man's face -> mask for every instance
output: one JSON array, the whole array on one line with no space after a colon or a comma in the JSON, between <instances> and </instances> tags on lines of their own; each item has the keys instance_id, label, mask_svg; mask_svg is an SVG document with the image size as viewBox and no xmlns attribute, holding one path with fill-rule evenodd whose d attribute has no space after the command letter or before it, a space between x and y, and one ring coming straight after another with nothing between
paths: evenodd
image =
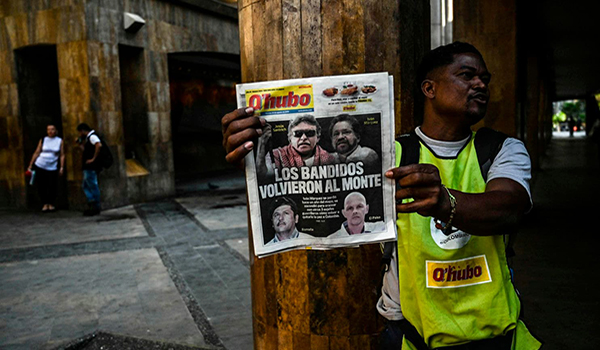
<instances>
[{"instance_id":1,"label":"man's face","mask_svg":"<svg viewBox=\"0 0 600 350\"><path fill-rule=\"evenodd\" d=\"M350 153L355 150L360 140L354 132L352 128L350 123L346 121L340 121L335 124L332 130L332 144L336 151L341 154L346 155Z\"/></svg>"},{"instance_id":2,"label":"man's face","mask_svg":"<svg viewBox=\"0 0 600 350\"><path fill-rule=\"evenodd\" d=\"M80 137L82 138L86 138L88 132L83 130L79 130L78 132Z\"/></svg>"},{"instance_id":3,"label":"man's face","mask_svg":"<svg viewBox=\"0 0 600 350\"><path fill-rule=\"evenodd\" d=\"M342 211L343 216L347 219L348 223L355 226L363 225L365 216L368 213L369 207L366 203L363 197L356 195L350 197L345 200L344 207Z\"/></svg>"},{"instance_id":4,"label":"man's face","mask_svg":"<svg viewBox=\"0 0 600 350\"><path fill-rule=\"evenodd\" d=\"M317 135L317 126L302 122L291 129L291 136L289 137L289 141L293 148L299 153L304 156L309 156L313 154L313 151L319 139Z\"/></svg>"},{"instance_id":5,"label":"man's face","mask_svg":"<svg viewBox=\"0 0 600 350\"><path fill-rule=\"evenodd\" d=\"M470 53L454 55L454 63L440 68L433 72L433 79L436 83L435 98L432 102L435 109L442 115L457 116L462 118L466 117L471 125L475 124L485 116L489 99L489 91L488 87L491 77L484 62L478 55Z\"/></svg>"},{"instance_id":6,"label":"man's face","mask_svg":"<svg viewBox=\"0 0 600 350\"><path fill-rule=\"evenodd\" d=\"M292 232L295 228L295 223L296 225L299 216L295 215L290 205L282 205L274 210L272 217L272 223L276 233L287 233Z\"/></svg>"}]
</instances>

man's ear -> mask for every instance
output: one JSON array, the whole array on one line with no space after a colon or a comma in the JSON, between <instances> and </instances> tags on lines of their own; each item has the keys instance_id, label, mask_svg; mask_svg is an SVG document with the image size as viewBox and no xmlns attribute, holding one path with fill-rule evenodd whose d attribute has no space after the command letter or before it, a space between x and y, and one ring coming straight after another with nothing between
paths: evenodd
<instances>
[{"instance_id":1,"label":"man's ear","mask_svg":"<svg viewBox=\"0 0 600 350\"><path fill-rule=\"evenodd\" d=\"M369 206L367 203L366 208L365 215L368 214L369 210Z\"/></svg>"},{"instance_id":2,"label":"man's ear","mask_svg":"<svg viewBox=\"0 0 600 350\"><path fill-rule=\"evenodd\" d=\"M433 80L427 79L421 83L421 89L426 98L432 99L435 98L435 89L436 91L435 83Z\"/></svg>"},{"instance_id":3,"label":"man's ear","mask_svg":"<svg viewBox=\"0 0 600 350\"><path fill-rule=\"evenodd\" d=\"M299 215L295 215L295 223L297 224L298 223Z\"/></svg>"}]
</instances>

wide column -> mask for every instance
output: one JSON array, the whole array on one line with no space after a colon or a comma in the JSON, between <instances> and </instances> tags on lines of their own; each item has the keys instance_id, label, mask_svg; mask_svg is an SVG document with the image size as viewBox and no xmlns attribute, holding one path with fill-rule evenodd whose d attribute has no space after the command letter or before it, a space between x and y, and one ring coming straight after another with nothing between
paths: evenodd
<instances>
[{"instance_id":1,"label":"wide column","mask_svg":"<svg viewBox=\"0 0 600 350\"><path fill-rule=\"evenodd\" d=\"M239 0L239 10L242 80L246 82L340 74L387 71L395 77L396 132L405 131L413 127L416 64L429 47L429 4L424 1L335 0L326 2L318 0ZM253 256L251 260L254 342L255 349L375 349L382 321L375 308L379 292L381 254L379 245L369 245L358 248L338 249L327 251L294 251L259 259Z\"/></svg>"},{"instance_id":2,"label":"wide column","mask_svg":"<svg viewBox=\"0 0 600 350\"><path fill-rule=\"evenodd\" d=\"M477 47L484 57L489 71L493 74L490 86L491 96L486 117L477 127L484 125L517 137L518 122L517 117L517 83L517 25L516 0L481 1L475 0L454 0L453 37L454 41L466 41Z\"/></svg>"}]
</instances>

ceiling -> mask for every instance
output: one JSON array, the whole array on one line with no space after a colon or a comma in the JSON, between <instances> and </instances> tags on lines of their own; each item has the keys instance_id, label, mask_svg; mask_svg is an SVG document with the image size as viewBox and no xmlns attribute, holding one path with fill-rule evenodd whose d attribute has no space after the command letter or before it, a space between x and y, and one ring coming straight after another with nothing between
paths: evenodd
<instances>
[{"instance_id":1,"label":"ceiling","mask_svg":"<svg viewBox=\"0 0 600 350\"><path fill-rule=\"evenodd\" d=\"M548 0L546 1L527 1L528 9L525 16L520 19L528 28L529 36L526 44L538 47L543 53L548 69L547 73L554 82L555 92L554 100L559 100L582 97L587 94L600 92L600 32L597 27L600 20L600 2L594 1L570 0Z\"/></svg>"},{"instance_id":2,"label":"ceiling","mask_svg":"<svg viewBox=\"0 0 600 350\"><path fill-rule=\"evenodd\" d=\"M580 98L590 93L600 93L600 32L597 28L600 21L600 1L594 0L519 0L518 7L520 31L525 39L523 44L537 52L543 59L545 63L544 75L551 80L553 87L551 91L554 100ZM207 9L233 19L237 19L237 11L233 0L167 0Z\"/></svg>"}]
</instances>

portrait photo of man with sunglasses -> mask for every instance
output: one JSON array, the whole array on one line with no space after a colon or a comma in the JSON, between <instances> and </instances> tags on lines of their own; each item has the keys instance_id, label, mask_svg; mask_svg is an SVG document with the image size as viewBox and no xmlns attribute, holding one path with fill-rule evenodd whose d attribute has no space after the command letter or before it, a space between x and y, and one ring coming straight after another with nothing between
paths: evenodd
<instances>
[{"instance_id":1,"label":"portrait photo of man with sunglasses","mask_svg":"<svg viewBox=\"0 0 600 350\"><path fill-rule=\"evenodd\" d=\"M288 145L272 149L269 145L269 141L272 136L272 128L269 124L262 130L262 134L258 139L256 165L259 174L273 174L275 169L281 170L283 168L326 165L336 163L338 158L318 145L321 137L321 127L313 115L300 115L291 122L288 127Z\"/></svg>"}]
</instances>

